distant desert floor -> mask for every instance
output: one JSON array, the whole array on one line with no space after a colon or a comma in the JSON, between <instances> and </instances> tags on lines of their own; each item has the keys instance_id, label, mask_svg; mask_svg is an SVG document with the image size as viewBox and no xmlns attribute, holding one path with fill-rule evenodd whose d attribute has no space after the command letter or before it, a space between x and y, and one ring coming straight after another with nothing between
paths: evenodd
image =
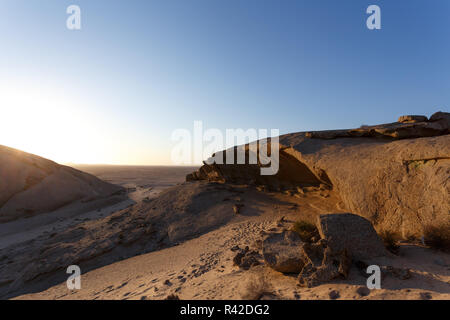
<instances>
[{"instance_id":1,"label":"distant desert floor","mask_svg":"<svg viewBox=\"0 0 450 320\"><path fill-rule=\"evenodd\" d=\"M339 200L332 195L326 198L314 193L298 198L288 194L264 192L245 186L235 186L239 199L228 199L232 201L239 201L245 204L241 213L226 224L205 234L172 247L148 253L111 264L82 274L80 290L68 290L65 282L38 293L23 295L14 299L135 299L139 300L154 299L164 299L173 293L181 299L248 299L258 293L253 291L263 290L261 299L450 299L450 255L423 247L418 244L402 244L398 256L393 255L382 259L385 265L410 269L411 278L404 280L388 276L382 279L381 288L369 291L366 286L366 278L353 266L348 279L335 281L311 288L298 287L296 276L284 275L262 265L254 267L247 271L233 265L236 247L258 249L262 236L268 232L289 229L294 221L322 212L343 212L339 207ZM136 179L130 182L125 171L123 181L117 176L108 179L105 172L97 173L100 177L108 181L121 184L136 183ZM267 284L264 288L257 289L262 280Z\"/></svg>"},{"instance_id":2,"label":"distant desert floor","mask_svg":"<svg viewBox=\"0 0 450 320\"><path fill-rule=\"evenodd\" d=\"M74 168L91 174L107 182L127 188L129 192L129 197L135 201L139 201L147 197L151 199L158 195L161 191L169 187L185 181L186 175L198 167L166 166L131 166L109 165L73 165Z\"/></svg>"}]
</instances>

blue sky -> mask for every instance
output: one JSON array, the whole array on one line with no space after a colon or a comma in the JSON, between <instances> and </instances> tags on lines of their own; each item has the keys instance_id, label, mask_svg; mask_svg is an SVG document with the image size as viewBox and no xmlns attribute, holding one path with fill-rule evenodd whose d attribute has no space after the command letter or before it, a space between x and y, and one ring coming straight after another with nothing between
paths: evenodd
<instances>
[{"instance_id":1,"label":"blue sky","mask_svg":"<svg viewBox=\"0 0 450 320\"><path fill-rule=\"evenodd\" d=\"M170 164L171 134L177 128L192 129L194 120L201 120L206 128L278 128L281 133L351 127L393 121L402 114L431 114L437 110L450 111L450 0L375 1L353 0L334 1L300 0L273 1L265 0L145 0L141 1L63 0L0 0L0 108L8 124L0 129L0 143L38 154L60 162L134 164ZM72 32L66 28L66 9L71 3L81 7L82 30ZM382 30L368 30L366 8L372 4L381 6Z\"/></svg>"}]
</instances>

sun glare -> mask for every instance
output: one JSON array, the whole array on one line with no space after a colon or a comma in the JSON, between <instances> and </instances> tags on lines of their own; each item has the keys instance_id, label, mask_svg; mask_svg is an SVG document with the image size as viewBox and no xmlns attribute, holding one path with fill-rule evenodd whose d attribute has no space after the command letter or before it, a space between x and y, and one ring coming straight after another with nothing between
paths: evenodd
<instances>
[{"instance_id":1,"label":"sun glare","mask_svg":"<svg viewBox=\"0 0 450 320\"><path fill-rule=\"evenodd\" d=\"M101 141L101 136L96 130L85 107L71 97L65 96L55 90L49 90L45 88L15 88L1 85L0 106L3 120L0 129L1 144L39 155L61 163L100 163L104 158L98 145Z\"/></svg>"}]
</instances>

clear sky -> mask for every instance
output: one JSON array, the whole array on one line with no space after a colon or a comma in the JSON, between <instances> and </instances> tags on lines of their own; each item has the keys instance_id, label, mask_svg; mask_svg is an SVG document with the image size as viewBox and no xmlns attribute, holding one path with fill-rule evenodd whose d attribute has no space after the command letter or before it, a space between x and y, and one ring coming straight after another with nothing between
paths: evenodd
<instances>
[{"instance_id":1,"label":"clear sky","mask_svg":"<svg viewBox=\"0 0 450 320\"><path fill-rule=\"evenodd\" d=\"M194 120L203 121L204 128L277 128L282 133L301 131L352 127L394 121L401 114L431 114L437 110L450 111L450 0L369 1L361 0L286 0L282 1L268 0L120 0L0 0L0 143L65 163L170 164L171 134L177 128L193 129ZM66 28L66 8L72 4L80 5L82 29L74 32ZM382 30L368 30L366 8L372 4L380 5Z\"/></svg>"}]
</instances>

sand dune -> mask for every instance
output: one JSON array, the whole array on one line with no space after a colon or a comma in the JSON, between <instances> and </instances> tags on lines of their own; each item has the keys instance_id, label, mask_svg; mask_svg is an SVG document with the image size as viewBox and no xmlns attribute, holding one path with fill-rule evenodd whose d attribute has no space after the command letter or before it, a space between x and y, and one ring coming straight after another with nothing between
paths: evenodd
<instances>
[{"instance_id":1,"label":"sand dune","mask_svg":"<svg viewBox=\"0 0 450 320\"><path fill-rule=\"evenodd\" d=\"M115 194L123 193L124 189L118 186L102 181L96 177L69 167L60 165L52 161L37 156L0 145L0 222L5 222L21 218L31 217L43 213L52 211L78 201L85 203L108 197Z\"/></svg>"}]
</instances>

